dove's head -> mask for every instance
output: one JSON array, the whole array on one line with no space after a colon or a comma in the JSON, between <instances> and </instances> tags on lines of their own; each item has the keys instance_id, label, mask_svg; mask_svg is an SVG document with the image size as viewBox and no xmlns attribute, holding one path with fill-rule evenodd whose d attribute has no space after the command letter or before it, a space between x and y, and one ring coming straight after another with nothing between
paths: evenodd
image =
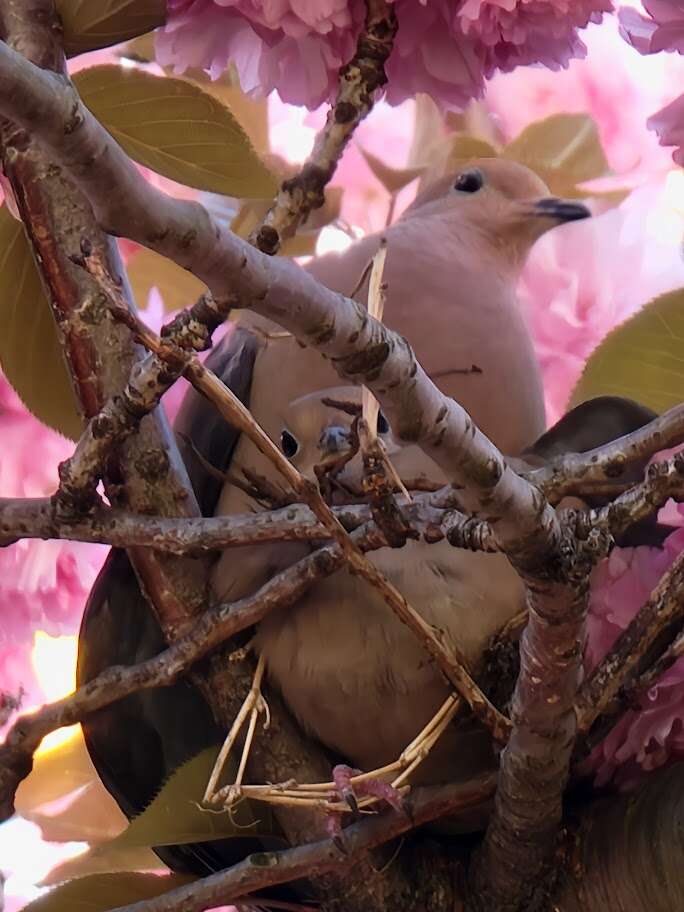
<instances>
[{"instance_id":1,"label":"dove's head","mask_svg":"<svg viewBox=\"0 0 684 912\"><path fill-rule=\"evenodd\" d=\"M355 431L355 420L362 410L362 389L353 385L328 388L304 395L289 403L283 412L278 440L281 450L298 470L313 481L322 468L334 469L336 477L345 484L359 491L362 468ZM381 410L376 418L376 433L399 475L409 478L424 476L426 465L432 465L415 444L405 445L395 440L390 426ZM435 465L432 475L442 477Z\"/></svg>"},{"instance_id":2,"label":"dove's head","mask_svg":"<svg viewBox=\"0 0 684 912\"><path fill-rule=\"evenodd\" d=\"M552 196L543 181L529 169L515 162L501 158L467 160L456 170L440 178L419 194L404 214L403 218L439 215L456 225L463 237L478 240L502 253L516 265L522 263L534 242L549 230L564 223L587 218L592 214L585 205L576 200L567 200Z\"/></svg>"}]
</instances>

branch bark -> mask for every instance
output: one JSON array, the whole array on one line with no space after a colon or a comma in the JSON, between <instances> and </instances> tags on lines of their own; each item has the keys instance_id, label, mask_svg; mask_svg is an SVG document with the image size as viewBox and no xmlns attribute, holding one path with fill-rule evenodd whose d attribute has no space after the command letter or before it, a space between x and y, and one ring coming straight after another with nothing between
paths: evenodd
<instances>
[{"instance_id":1,"label":"branch bark","mask_svg":"<svg viewBox=\"0 0 684 912\"><path fill-rule=\"evenodd\" d=\"M10 545L23 538L57 539L106 544L116 547L150 547L167 553L193 555L246 545L284 540L322 541L329 537L325 527L318 523L307 506L296 504L271 511L228 516L176 518L144 516L98 504L87 514L71 521L56 515L52 498L0 498L0 547ZM453 546L475 550L488 550L486 536L476 534L479 526L463 514L442 511L431 506L429 499L419 495L410 503L402 503L402 514L425 542L431 544L447 538ZM333 507L333 513L348 533L371 520L371 508L365 504Z\"/></svg>"},{"instance_id":2,"label":"branch bark","mask_svg":"<svg viewBox=\"0 0 684 912\"><path fill-rule=\"evenodd\" d=\"M684 443L684 405L677 405L648 424L614 441L584 453L576 453L555 457L547 466L525 473L525 477L540 488L552 502L558 503L564 496L588 494L592 489L608 483L614 487L630 466L655 454Z\"/></svg>"}]
</instances>

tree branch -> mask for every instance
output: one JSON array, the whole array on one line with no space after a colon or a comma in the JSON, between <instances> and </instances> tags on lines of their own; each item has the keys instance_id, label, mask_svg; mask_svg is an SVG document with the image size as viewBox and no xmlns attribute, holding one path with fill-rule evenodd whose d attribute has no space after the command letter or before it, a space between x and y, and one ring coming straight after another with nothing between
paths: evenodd
<instances>
[{"instance_id":1,"label":"tree branch","mask_svg":"<svg viewBox=\"0 0 684 912\"><path fill-rule=\"evenodd\" d=\"M0 548L25 538L58 539L105 544L120 548L145 547L180 555L194 555L247 545L278 541L321 541L329 537L324 525L318 523L307 506L296 504L271 511L226 516L181 518L143 516L98 503L90 512L72 521L56 516L52 498L0 498ZM478 532L480 526L469 518L455 512L444 513L431 506L428 499L418 495L410 502L402 503L402 513L427 544L432 544L447 538L453 546L477 550L487 550L487 536ZM349 532L371 521L371 510L367 503L333 507L335 518Z\"/></svg>"},{"instance_id":2,"label":"tree branch","mask_svg":"<svg viewBox=\"0 0 684 912\"><path fill-rule=\"evenodd\" d=\"M333 871L343 872L351 867L371 849L392 840L416 826L447 815L454 816L475 808L491 796L496 780L494 775L488 775L464 784L417 789L407 800L407 814L392 810L371 816L349 826L337 837L278 852L263 853L250 856L234 867L153 899L118 908L112 912L200 912L205 909L232 903L249 894L267 887ZM459 896L453 894L453 883L450 889L433 897L438 906L430 904L427 908L454 908Z\"/></svg>"},{"instance_id":3,"label":"tree branch","mask_svg":"<svg viewBox=\"0 0 684 912\"><path fill-rule=\"evenodd\" d=\"M324 190L356 128L372 109L374 93L387 82L384 66L392 50L397 27L397 22L394 4L385 0L366 0L367 13L354 56L339 72L339 87L335 104L330 108L324 128L317 136L311 154L297 175L283 184L273 206L251 240L258 249L267 254L277 254L283 240L291 236L312 210L324 205Z\"/></svg>"},{"instance_id":4,"label":"tree branch","mask_svg":"<svg viewBox=\"0 0 684 912\"><path fill-rule=\"evenodd\" d=\"M592 492L592 486L599 486L608 483L614 488L630 466L639 461L646 460L657 453L684 443L684 405L677 405L648 424L616 440L584 453L574 453L556 457L547 465L523 474L529 481L538 486L553 503L558 503L564 496L586 494Z\"/></svg>"}]
</instances>

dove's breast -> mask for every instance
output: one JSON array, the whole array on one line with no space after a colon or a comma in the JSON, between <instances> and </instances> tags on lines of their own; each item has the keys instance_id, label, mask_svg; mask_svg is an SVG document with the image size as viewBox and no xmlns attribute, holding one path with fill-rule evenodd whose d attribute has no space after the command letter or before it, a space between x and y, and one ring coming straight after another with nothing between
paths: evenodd
<instances>
[{"instance_id":1,"label":"dove's breast","mask_svg":"<svg viewBox=\"0 0 684 912\"><path fill-rule=\"evenodd\" d=\"M361 769L370 770L394 760L437 711L450 690L415 635L396 618L387 604L361 579L343 570L314 587L295 607L271 613L259 626L255 645L266 657L268 671L301 724L325 744ZM470 664L476 663L490 637L520 609L520 584L502 555L462 553L445 543L430 546L415 541L398 550L385 550L369 556L427 621L444 632L446 641L455 644Z\"/></svg>"}]
</instances>

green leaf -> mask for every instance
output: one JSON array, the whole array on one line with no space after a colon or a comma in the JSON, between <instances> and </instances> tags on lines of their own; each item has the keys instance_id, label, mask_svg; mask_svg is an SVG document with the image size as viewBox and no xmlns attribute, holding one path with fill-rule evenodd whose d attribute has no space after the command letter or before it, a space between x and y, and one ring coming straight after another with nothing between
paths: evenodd
<instances>
[{"instance_id":1,"label":"green leaf","mask_svg":"<svg viewBox=\"0 0 684 912\"><path fill-rule=\"evenodd\" d=\"M162 297L166 309L170 311L188 307L203 293L207 290L205 285L190 273L168 259L150 250L142 249L132 255L127 264L128 277L138 306L145 308L150 290L153 286L157 287Z\"/></svg>"},{"instance_id":2,"label":"green leaf","mask_svg":"<svg viewBox=\"0 0 684 912\"><path fill-rule=\"evenodd\" d=\"M83 423L78 411L76 397L73 391L54 319L42 285L22 223L13 218L5 205L0 210L0 364L7 378L26 406L39 420L70 438L77 440L83 429Z\"/></svg>"},{"instance_id":3,"label":"green leaf","mask_svg":"<svg viewBox=\"0 0 684 912\"><path fill-rule=\"evenodd\" d=\"M158 871L161 865L159 859L152 849L140 847L135 847L128 849L112 850L102 857L90 852L86 852L73 858L68 859L50 870L38 886L52 886L74 878L79 878L95 874L122 872Z\"/></svg>"},{"instance_id":4,"label":"green leaf","mask_svg":"<svg viewBox=\"0 0 684 912\"><path fill-rule=\"evenodd\" d=\"M609 167L602 148L595 122L586 114L556 114L528 126L502 151L502 156L526 165L541 174L545 172L559 172L567 184L572 185L604 176L609 173Z\"/></svg>"},{"instance_id":5,"label":"green leaf","mask_svg":"<svg viewBox=\"0 0 684 912\"><path fill-rule=\"evenodd\" d=\"M571 398L571 407L595 396L610 394L630 397L660 413L684 401L684 289L679 289L654 299L637 314L613 330L591 355Z\"/></svg>"},{"instance_id":6,"label":"green leaf","mask_svg":"<svg viewBox=\"0 0 684 912\"><path fill-rule=\"evenodd\" d=\"M189 876L174 874L159 876L152 874L128 873L94 875L66 882L25 906L21 912L102 912L159 896L173 889L192 883L196 878Z\"/></svg>"},{"instance_id":7,"label":"green leaf","mask_svg":"<svg viewBox=\"0 0 684 912\"><path fill-rule=\"evenodd\" d=\"M264 198L273 196L277 188L277 181L256 152L245 131L228 107L194 83L180 79L156 76L138 69L128 69L115 65L106 65L83 70L75 75L74 81L85 104L128 154L141 164L181 184L203 190L240 198Z\"/></svg>"},{"instance_id":8,"label":"green leaf","mask_svg":"<svg viewBox=\"0 0 684 912\"><path fill-rule=\"evenodd\" d=\"M101 856L113 849L181 844L221 839L233 836L264 836L274 834L274 825L271 813L266 805L257 805L259 818L252 817L254 805L247 802L240 803L231 813L204 809L200 805L219 748L209 748L178 768L169 778L158 794L143 812L132 820L126 830L114 839L94 847L93 853Z\"/></svg>"},{"instance_id":9,"label":"green leaf","mask_svg":"<svg viewBox=\"0 0 684 912\"><path fill-rule=\"evenodd\" d=\"M35 754L31 773L19 784L14 801L16 813L25 817L44 804L65 796L95 780L97 775L86 748L80 725L75 727L72 735L64 742L49 750L40 750Z\"/></svg>"},{"instance_id":10,"label":"green leaf","mask_svg":"<svg viewBox=\"0 0 684 912\"><path fill-rule=\"evenodd\" d=\"M163 24L166 18L166 0L56 0L56 8L62 22L64 33L64 48L69 57L90 51L111 46L144 34Z\"/></svg>"}]
</instances>

